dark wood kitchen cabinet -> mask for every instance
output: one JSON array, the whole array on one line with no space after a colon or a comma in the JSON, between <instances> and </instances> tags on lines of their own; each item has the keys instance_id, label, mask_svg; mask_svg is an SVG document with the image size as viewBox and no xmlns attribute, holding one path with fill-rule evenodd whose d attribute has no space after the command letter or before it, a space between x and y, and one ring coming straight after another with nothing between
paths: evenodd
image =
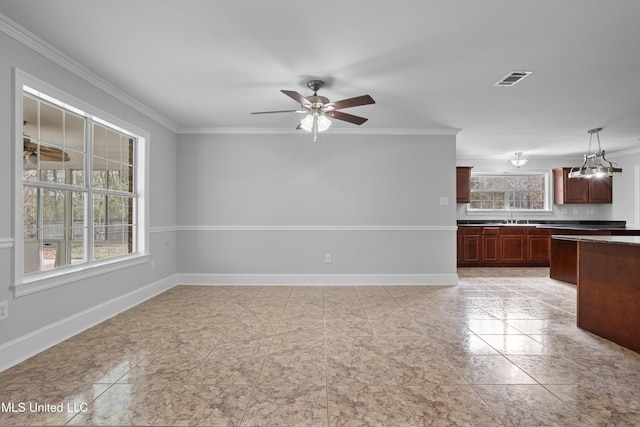
<instances>
[{"instance_id":1,"label":"dark wood kitchen cabinet","mask_svg":"<svg viewBox=\"0 0 640 427\"><path fill-rule=\"evenodd\" d=\"M481 239L482 227L460 227L458 230L458 263L477 262L482 262L482 243Z\"/></svg>"},{"instance_id":2,"label":"dark wood kitchen cabinet","mask_svg":"<svg viewBox=\"0 0 640 427\"><path fill-rule=\"evenodd\" d=\"M519 226L497 225L495 226L466 226L458 227L457 240L458 244L457 253L458 266L549 266L550 229L539 229L533 226Z\"/></svg>"},{"instance_id":3,"label":"dark wood kitchen cabinet","mask_svg":"<svg viewBox=\"0 0 640 427\"><path fill-rule=\"evenodd\" d=\"M510 227L501 227L500 232L500 261L503 263L524 263L526 256L525 254L526 250L526 235L527 229L524 227Z\"/></svg>"},{"instance_id":4,"label":"dark wood kitchen cabinet","mask_svg":"<svg viewBox=\"0 0 640 427\"><path fill-rule=\"evenodd\" d=\"M456 203L463 204L470 203L471 199L471 188L470 190L471 171L472 167L456 167Z\"/></svg>"},{"instance_id":5,"label":"dark wood kitchen cabinet","mask_svg":"<svg viewBox=\"0 0 640 427\"><path fill-rule=\"evenodd\" d=\"M481 236L482 240L482 254L481 261L487 263L496 263L500 261L500 227L483 227Z\"/></svg>"},{"instance_id":6,"label":"dark wood kitchen cabinet","mask_svg":"<svg viewBox=\"0 0 640 427\"><path fill-rule=\"evenodd\" d=\"M544 265L548 265L550 261L550 241L551 233L549 229L531 228L527 230L526 243L527 247L526 254L526 261L532 263L540 263Z\"/></svg>"},{"instance_id":7,"label":"dark wood kitchen cabinet","mask_svg":"<svg viewBox=\"0 0 640 427\"><path fill-rule=\"evenodd\" d=\"M554 181L554 204L600 203L605 204L612 203L612 177L590 178L575 179L567 177L572 168L558 168L553 169Z\"/></svg>"}]
</instances>

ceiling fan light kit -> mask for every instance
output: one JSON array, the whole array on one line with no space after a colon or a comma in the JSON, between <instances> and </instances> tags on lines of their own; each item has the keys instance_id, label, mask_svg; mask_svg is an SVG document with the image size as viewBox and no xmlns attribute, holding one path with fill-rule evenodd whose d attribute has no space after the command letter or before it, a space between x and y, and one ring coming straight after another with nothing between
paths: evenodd
<instances>
[{"instance_id":1,"label":"ceiling fan light kit","mask_svg":"<svg viewBox=\"0 0 640 427\"><path fill-rule=\"evenodd\" d=\"M307 115L301 121L297 128L313 133L314 142L317 141L317 134L326 130L331 126L331 118L348 122L353 124L360 125L369 119L338 111L339 109L354 107L363 105L374 104L375 102L371 96L367 95L346 99L340 101L332 102L326 97L318 95L317 91L324 86L324 82L320 80L311 80L307 82L307 87L313 91L313 95L305 97L295 91L281 90L281 92L300 103L302 109L298 110L288 110L257 112L253 112L252 114L290 113Z\"/></svg>"},{"instance_id":2,"label":"ceiling fan light kit","mask_svg":"<svg viewBox=\"0 0 640 427\"><path fill-rule=\"evenodd\" d=\"M611 162L606 159L604 150L602 150L599 137L599 133L603 128L595 128L588 131L589 136L589 145L588 152L584 156L583 162L581 166L572 168L569 174L569 178L598 178L622 173L622 168ZM593 154L591 151L591 145L594 133L596 134L598 149Z\"/></svg>"}]
</instances>

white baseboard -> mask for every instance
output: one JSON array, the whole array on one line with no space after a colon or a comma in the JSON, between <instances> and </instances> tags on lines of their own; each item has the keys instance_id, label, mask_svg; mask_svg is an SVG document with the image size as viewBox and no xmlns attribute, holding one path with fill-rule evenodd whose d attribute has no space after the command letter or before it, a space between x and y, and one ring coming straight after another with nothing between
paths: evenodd
<instances>
[{"instance_id":1,"label":"white baseboard","mask_svg":"<svg viewBox=\"0 0 640 427\"><path fill-rule=\"evenodd\" d=\"M273 285L294 286L299 285L310 286L315 285L320 286L324 285L335 286L382 285L458 285L458 274L178 274L176 280L178 284L193 285L259 285L266 286Z\"/></svg>"},{"instance_id":2,"label":"white baseboard","mask_svg":"<svg viewBox=\"0 0 640 427\"><path fill-rule=\"evenodd\" d=\"M177 275L172 275L149 285L73 315L17 338L4 344L0 345L0 372L5 370L69 338L91 327L141 303L175 286Z\"/></svg>"}]
</instances>

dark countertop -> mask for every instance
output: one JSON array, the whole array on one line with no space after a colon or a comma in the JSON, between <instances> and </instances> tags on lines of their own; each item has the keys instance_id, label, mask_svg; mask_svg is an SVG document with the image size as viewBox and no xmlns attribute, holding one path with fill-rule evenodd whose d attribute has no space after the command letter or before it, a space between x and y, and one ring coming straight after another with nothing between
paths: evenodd
<instances>
[{"instance_id":1,"label":"dark countertop","mask_svg":"<svg viewBox=\"0 0 640 427\"><path fill-rule=\"evenodd\" d=\"M503 221L481 220L459 220L456 225L464 227L468 226L519 226L554 229L573 230L607 231L624 230L640 230L638 227L626 227L626 221L589 221L585 220L567 221L561 221L555 220L551 221L537 220L518 220L513 223L508 224Z\"/></svg>"},{"instance_id":2,"label":"dark countertop","mask_svg":"<svg viewBox=\"0 0 640 427\"><path fill-rule=\"evenodd\" d=\"M640 246L640 236L602 236L558 235L553 235L552 238L559 240L567 240L579 242L594 242L601 243L620 244L627 245Z\"/></svg>"}]
</instances>

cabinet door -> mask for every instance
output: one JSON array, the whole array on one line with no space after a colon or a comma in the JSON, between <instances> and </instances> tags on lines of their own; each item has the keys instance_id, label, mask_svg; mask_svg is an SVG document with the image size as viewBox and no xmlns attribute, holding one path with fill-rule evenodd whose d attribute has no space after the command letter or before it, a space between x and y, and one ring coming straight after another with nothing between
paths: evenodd
<instances>
[{"instance_id":1,"label":"cabinet door","mask_svg":"<svg viewBox=\"0 0 640 427\"><path fill-rule=\"evenodd\" d=\"M603 177L601 178L595 178L589 179L589 201L592 203L612 203L612 177Z\"/></svg>"},{"instance_id":2,"label":"cabinet door","mask_svg":"<svg viewBox=\"0 0 640 427\"><path fill-rule=\"evenodd\" d=\"M533 261L548 262L550 259L550 235L528 235L527 238L527 261Z\"/></svg>"},{"instance_id":3,"label":"cabinet door","mask_svg":"<svg viewBox=\"0 0 640 427\"><path fill-rule=\"evenodd\" d=\"M466 203L470 203L471 196L470 185L471 171L471 167L456 167L456 202L462 204Z\"/></svg>"},{"instance_id":4,"label":"cabinet door","mask_svg":"<svg viewBox=\"0 0 640 427\"><path fill-rule=\"evenodd\" d=\"M481 261L482 257L481 246L481 235L464 235L463 238L463 242L464 252L463 257L465 262L476 262Z\"/></svg>"},{"instance_id":5,"label":"cabinet door","mask_svg":"<svg viewBox=\"0 0 640 427\"><path fill-rule=\"evenodd\" d=\"M573 178L568 178L566 171L565 172L565 195L564 199L565 203L589 203L589 179L583 178L579 179Z\"/></svg>"},{"instance_id":6,"label":"cabinet door","mask_svg":"<svg viewBox=\"0 0 640 427\"><path fill-rule=\"evenodd\" d=\"M489 262L497 262L500 260L499 239L499 227L484 227L482 231L482 260Z\"/></svg>"},{"instance_id":7,"label":"cabinet door","mask_svg":"<svg viewBox=\"0 0 640 427\"><path fill-rule=\"evenodd\" d=\"M526 236L520 235L507 235L505 236L500 236L501 260L503 262L523 262L525 259L525 240Z\"/></svg>"}]
</instances>

